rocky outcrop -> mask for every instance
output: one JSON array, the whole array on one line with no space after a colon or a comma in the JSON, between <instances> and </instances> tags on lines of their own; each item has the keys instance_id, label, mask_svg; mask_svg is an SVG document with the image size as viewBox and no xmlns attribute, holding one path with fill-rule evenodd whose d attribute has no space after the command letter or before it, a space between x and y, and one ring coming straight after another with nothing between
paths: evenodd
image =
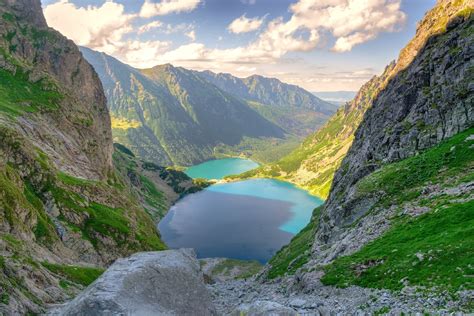
<instances>
[{"instance_id":1,"label":"rocky outcrop","mask_svg":"<svg viewBox=\"0 0 474 316\"><path fill-rule=\"evenodd\" d=\"M75 44L56 31L48 27L43 16L40 2L35 0L3 0L0 9L0 68L7 70L18 76L24 76L33 84L41 86L46 90L54 92L57 96L48 110L44 108L40 113L28 109L33 101L23 100L25 112L36 112L13 121L2 117L1 123L13 126L50 156L59 169L77 176L94 179L104 179L112 168L112 139L109 115L104 94L100 80L90 64L85 60Z\"/></svg>"},{"instance_id":2,"label":"rocky outcrop","mask_svg":"<svg viewBox=\"0 0 474 316\"><path fill-rule=\"evenodd\" d=\"M340 228L351 224L366 214L377 201L375 197L371 199L358 200L354 187L359 180L386 164L413 156L470 127L474 124L474 87L472 83L474 79L473 67L474 45L472 5L469 9L469 1L456 1L439 1L437 5L420 24L414 40L403 50L399 59L387 81L367 112L355 135L355 139L334 178L334 184L322 214L317 239L323 242L336 240Z\"/></svg>"},{"instance_id":3,"label":"rocky outcrop","mask_svg":"<svg viewBox=\"0 0 474 316\"><path fill-rule=\"evenodd\" d=\"M126 259L120 259L109 268L106 272L81 294L63 307L51 313L54 315L182 315L216 315L216 310L212 303L210 294L204 284L202 274L193 250L187 249L156 252L138 253Z\"/></svg>"}]
</instances>

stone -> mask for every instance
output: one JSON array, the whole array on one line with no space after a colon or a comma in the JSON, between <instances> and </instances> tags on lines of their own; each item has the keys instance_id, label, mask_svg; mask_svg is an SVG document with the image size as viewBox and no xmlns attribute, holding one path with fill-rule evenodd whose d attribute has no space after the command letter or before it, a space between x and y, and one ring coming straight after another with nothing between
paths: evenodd
<instances>
[{"instance_id":1,"label":"stone","mask_svg":"<svg viewBox=\"0 0 474 316\"><path fill-rule=\"evenodd\" d=\"M76 298L61 308L51 312L50 315L158 315L217 315L216 311L211 299L211 295L205 286L198 262L194 251L190 249L182 249L157 252L149 252L137 253L126 259L118 259L107 271Z\"/></svg>"},{"instance_id":2,"label":"stone","mask_svg":"<svg viewBox=\"0 0 474 316\"><path fill-rule=\"evenodd\" d=\"M298 315L297 311L289 307L283 305L279 303L271 301L257 301L247 304L243 304L238 307L237 310L232 313L232 315L239 315L244 314L248 316L268 316L272 315L285 316L294 316Z\"/></svg>"}]
</instances>

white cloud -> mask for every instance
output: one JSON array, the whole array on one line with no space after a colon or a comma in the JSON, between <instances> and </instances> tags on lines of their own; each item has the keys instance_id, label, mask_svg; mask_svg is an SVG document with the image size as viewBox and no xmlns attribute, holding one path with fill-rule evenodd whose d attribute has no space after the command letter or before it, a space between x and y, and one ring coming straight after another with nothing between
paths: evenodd
<instances>
[{"instance_id":1,"label":"white cloud","mask_svg":"<svg viewBox=\"0 0 474 316\"><path fill-rule=\"evenodd\" d=\"M112 45L121 40L123 36L133 30L131 23L135 15L125 13L123 5L110 1L105 2L102 6L98 7L94 6L82 7L77 7L72 3L67 0L63 0L49 5L44 8L44 13L48 23L52 27L61 31L64 35L73 40L79 45L89 45L92 47L99 47Z\"/></svg>"},{"instance_id":2,"label":"white cloud","mask_svg":"<svg viewBox=\"0 0 474 316\"><path fill-rule=\"evenodd\" d=\"M256 0L241 0L242 3L245 4L253 5L256 4Z\"/></svg>"},{"instance_id":3,"label":"white cloud","mask_svg":"<svg viewBox=\"0 0 474 316\"><path fill-rule=\"evenodd\" d=\"M335 40L332 50L340 52L349 51L355 46L375 38L382 32L389 32L396 31L406 18L405 14L400 10L400 0L300 0L289 8L293 15L286 21L281 17L271 21L257 39L247 45L226 49L209 49L202 44L198 46L186 46L185 50L191 50L188 56L183 55L180 48L166 53L167 62L186 62L187 66L192 65L192 56L197 56L195 64L208 63L209 66L218 64L224 68L224 64L249 63L273 63L284 56L289 52L298 52L310 51L322 44L321 37L329 33ZM238 21L244 23L236 23L237 27L232 31L241 32L248 30L248 19L245 15L231 23Z\"/></svg>"},{"instance_id":4,"label":"white cloud","mask_svg":"<svg viewBox=\"0 0 474 316\"><path fill-rule=\"evenodd\" d=\"M228 25L228 30L233 33L237 34L249 32L259 29L263 22L263 18L259 19L258 17L254 18L247 18L245 14L231 22L229 26Z\"/></svg>"},{"instance_id":5,"label":"white cloud","mask_svg":"<svg viewBox=\"0 0 474 316\"><path fill-rule=\"evenodd\" d=\"M406 20L406 15L400 10L401 0L301 0L290 7L293 14L291 20L285 23L288 28L295 30L299 29L328 31L337 39L333 49L340 52L351 50L354 46L365 42L375 38L380 32L392 32L397 30Z\"/></svg>"},{"instance_id":6,"label":"white cloud","mask_svg":"<svg viewBox=\"0 0 474 316\"><path fill-rule=\"evenodd\" d=\"M171 43L167 42L155 41L128 41L125 48L123 48L115 53L114 55L123 61L135 67L142 68L147 68L152 67L156 65L156 58L170 49Z\"/></svg>"},{"instance_id":7,"label":"white cloud","mask_svg":"<svg viewBox=\"0 0 474 316\"><path fill-rule=\"evenodd\" d=\"M141 26L136 33L141 34L151 31L153 29L159 28L163 26L163 23L160 21L156 20Z\"/></svg>"},{"instance_id":8,"label":"white cloud","mask_svg":"<svg viewBox=\"0 0 474 316\"><path fill-rule=\"evenodd\" d=\"M158 3L151 2L150 0L146 0L140 10L140 16L146 18L147 18L159 15L166 15L172 13L189 12L195 9L201 2L201 0L163 0Z\"/></svg>"},{"instance_id":9,"label":"white cloud","mask_svg":"<svg viewBox=\"0 0 474 316\"><path fill-rule=\"evenodd\" d=\"M44 8L44 13L48 23L52 27L58 30L76 43L114 56L127 63L139 67L152 64L156 64L156 57L170 49L171 42L153 41L125 40L124 36L134 32L132 25L132 21L136 19L138 15L125 13L124 6L113 1L107 1L101 6L96 6L78 7L67 0L63 0L49 5ZM155 21L141 27L136 31L138 33L147 31L160 25L160 21Z\"/></svg>"},{"instance_id":10,"label":"white cloud","mask_svg":"<svg viewBox=\"0 0 474 316\"><path fill-rule=\"evenodd\" d=\"M195 41L196 39L196 35L195 30L191 30L191 31L185 33L185 37L186 35L191 41Z\"/></svg>"}]
</instances>

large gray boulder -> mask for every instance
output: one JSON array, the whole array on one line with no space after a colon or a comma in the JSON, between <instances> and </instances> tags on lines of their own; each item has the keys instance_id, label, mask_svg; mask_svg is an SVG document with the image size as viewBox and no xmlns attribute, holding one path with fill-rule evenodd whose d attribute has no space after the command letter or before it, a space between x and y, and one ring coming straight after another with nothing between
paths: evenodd
<instances>
[{"instance_id":1,"label":"large gray boulder","mask_svg":"<svg viewBox=\"0 0 474 316\"><path fill-rule=\"evenodd\" d=\"M145 252L135 254L128 258L117 260L104 274L73 300L52 314L59 315L173 315L216 315L215 308L212 303L211 296L204 283L199 264L193 249L182 249L157 252Z\"/></svg>"}]
</instances>

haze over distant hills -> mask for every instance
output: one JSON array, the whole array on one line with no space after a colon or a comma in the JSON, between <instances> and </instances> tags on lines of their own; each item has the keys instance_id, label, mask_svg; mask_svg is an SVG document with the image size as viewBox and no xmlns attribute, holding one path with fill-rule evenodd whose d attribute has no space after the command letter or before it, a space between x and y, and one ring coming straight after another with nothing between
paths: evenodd
<instances>
[{"instance_id":1,"label":"haze over distant hills","mask_svg":"<svg viewBox=\"0 0 474 316\"><path fill-rule=\"evenodd\" d=\"M165 165L190 165L216 157L216 148L237 146L242 142L260 142L264 139L276 139L282 142L289 137L303 137L320 127L335 110L334 106L316 97L304 89L283 83L278 80L255 76L244 79L237 78L229 75L193 71L167 64L140 70L129 66L108 55L85 48L80 48L86 59L93 65L103 84L112 118L113 135L115 140L128 146L140 156Z\"/></svg>"},{"instance_id":2,"label":"haze over distant hills","mask_svg":"<svg viewBox=\"0 0 474 316\"><path fill-rule=\"evenodd\" d=\"M336 104L342 104L351 100L356 96L357 92L358 91L320 91L316 92L312 92L313 94L323 100Z\"/></svg>"}]
</instances>

